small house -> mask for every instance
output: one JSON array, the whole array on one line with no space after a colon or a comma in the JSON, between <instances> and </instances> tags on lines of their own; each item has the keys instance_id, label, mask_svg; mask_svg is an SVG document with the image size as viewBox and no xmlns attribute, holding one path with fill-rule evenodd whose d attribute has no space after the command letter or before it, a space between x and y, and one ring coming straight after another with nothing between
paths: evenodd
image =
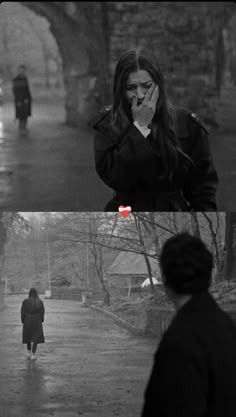
<instances>
[{"instance_id":1,"label":"small house","mask_svg":"<svg viewBox=\"0 0 236 417\"><path fill-rule=\"evenodd\" d=\"M138 292L142 290L142 284L149 276L147 267L144 256L141 254L124 251L121 251L107 270L106 275L107 282L111 295L125 295L134 292ZM149 256L149 259L152 272L152 275L159 279L160 275L159 268L157 260Z\"/></svg>"}]
</instances>

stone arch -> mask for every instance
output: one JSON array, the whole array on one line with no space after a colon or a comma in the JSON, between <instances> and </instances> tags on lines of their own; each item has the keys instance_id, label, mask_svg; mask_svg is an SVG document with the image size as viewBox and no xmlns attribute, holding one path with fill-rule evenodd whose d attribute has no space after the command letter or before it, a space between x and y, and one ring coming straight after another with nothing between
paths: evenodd
<instances>
[{"instance_id":1,"label":"stone arch","mask_svg":"<svg viewBox=\"0 0 236 417\"><path fill-rule=\"evenodd\" d=\"M71 125L81 125L81 123L87 123L93 113L107 101L108 89L107 87L108 83L109 55L108 36L105 36L107 28L106 4L101 2L19 2L37 14L46 18L50 25L50 30L56 41L61 55L65 90L65 100L66 122Z\"/></svg>"}]
</instances>

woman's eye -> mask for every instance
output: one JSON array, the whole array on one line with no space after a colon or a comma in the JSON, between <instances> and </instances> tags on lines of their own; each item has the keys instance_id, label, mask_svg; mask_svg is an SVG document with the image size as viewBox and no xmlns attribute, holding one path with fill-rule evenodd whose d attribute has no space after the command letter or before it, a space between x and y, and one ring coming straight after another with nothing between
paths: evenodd
<instances>
[{"instance_id":1,"label":"woman's eye","mask_svg":"<svg viewBox=\"0 0 236 417\"><path fill-rule=\"evenodd\" d=\"M130 91L135 89L137 87L135 86L128 86L125 88ZM143 85L143 88L148 89L152 86L152 83L148 84Z\"/></svg>"}]
</instances>

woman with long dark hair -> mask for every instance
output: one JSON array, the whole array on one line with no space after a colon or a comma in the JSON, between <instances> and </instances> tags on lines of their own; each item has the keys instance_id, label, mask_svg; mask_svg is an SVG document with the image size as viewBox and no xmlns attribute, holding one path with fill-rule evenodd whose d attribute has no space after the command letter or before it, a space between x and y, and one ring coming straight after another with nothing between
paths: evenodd
<instances>
[{"instance_id":1,"label":"woman with long dark hair","mask_svg":"<svg viewBox=\"0 0 236 417\"><path fill-rule=\"evenodd\" d=\"M122 54L116 66L113 85L113 103L102 111L96 120L93 120L92 125L96 131L94 143L96 171L105 184L112 188L115 192L115 197L105 206L105 211L117 211L120 205L129 206L135 211L217 211L215 197L218 181L218 177L212 159L208 141L208 132L195 114L184 108L174 107L168 98L165 88L164 78L155 55L150 51L144 48L138 48L129 50Z\"/></svg>"},{"instance_id":2,"label":"woman with long dark hair","mask_svg":"<svg viewBox=\"0 0 236 417\"><path fill-rule=\"evenodd\" d=\"M21 309L21 319L23 326L22 343L27 345L27 349L28 353L27 357L30 359L35 360L36 358L35 354L39 343L44 343L45 341L42 323L44 322L44 318L45 310L43 301L39 297L35 288L31 288L29 292L28 298L23 301Z\"/></svg>"}]
</instances>

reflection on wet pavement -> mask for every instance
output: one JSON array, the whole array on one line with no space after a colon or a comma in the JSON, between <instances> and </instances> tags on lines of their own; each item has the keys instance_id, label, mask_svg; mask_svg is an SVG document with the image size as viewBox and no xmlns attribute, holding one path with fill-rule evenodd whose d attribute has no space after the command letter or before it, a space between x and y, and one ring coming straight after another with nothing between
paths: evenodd
<instances>
[{"instance_id":1,"label":"reflection on wet pavement","mask_svg":"<svg viewBox=\"0 0 236 417\"><path fill-rule=\"evenodd\" d=\"M93 140L93 132L91 128L84 127L75 129L67 126L63 123L64 119L63 104L34 104L33 115L29 120L29 134L24 136L18 134L18 123L14 118L14 110L12 104L4 104L0 109L0 208L7 210L32 211L36 210L45 211L57 210L101 211L111 196L111 190L104 186L96 173L94 165Z\"/></svg>"},{"instance_id":2,"label":"reflection on wet pavement","mask_svg":"<svg viewBox=\"0 0 236 417\"><path fill-rule=\"evenodd\" d=\"M30 406L33 409L38 409L40 406L42 397L45 393L44 375L45 371L39 368L36 362L27 359L26 368L22 370L21 374L22 382L23 382L22 387L22 414L25 415Z\"/></svg>"}]
</instances>

